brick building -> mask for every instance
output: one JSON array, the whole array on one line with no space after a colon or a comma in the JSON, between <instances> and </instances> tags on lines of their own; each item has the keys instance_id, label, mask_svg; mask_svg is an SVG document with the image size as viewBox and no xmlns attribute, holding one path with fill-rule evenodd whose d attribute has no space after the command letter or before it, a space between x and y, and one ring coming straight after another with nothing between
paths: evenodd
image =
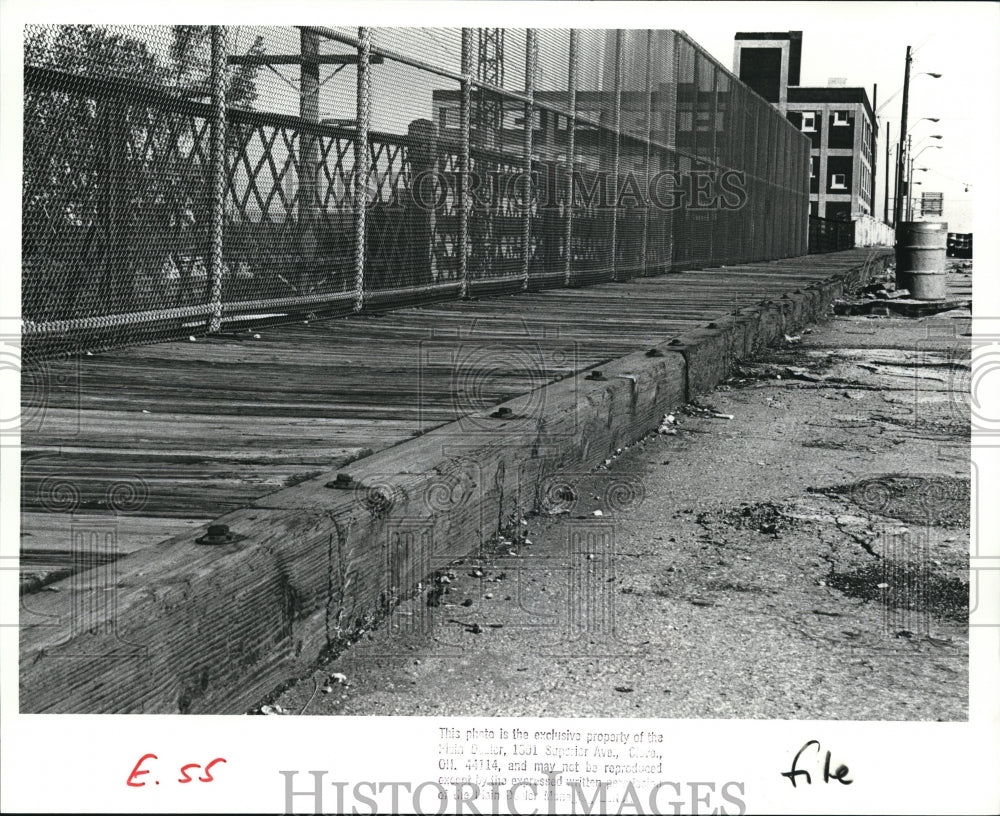
<instances>
[{"instance_id":1,"label":"brick building","mask_svg":"<svg viewBox=\"0 0 1000 816\"><path fill-rule=\"evenodd\" d=\"M802 31L786 32L741 32L736 35L734 53L734 73L775 107L811 141L810 176L810 214L828 219L851 220L863 215L874 215L877 122L865 88L845 86L835 79L826 87L804 87L799 84L802 48Z\"/></svg>"}]
</instances>

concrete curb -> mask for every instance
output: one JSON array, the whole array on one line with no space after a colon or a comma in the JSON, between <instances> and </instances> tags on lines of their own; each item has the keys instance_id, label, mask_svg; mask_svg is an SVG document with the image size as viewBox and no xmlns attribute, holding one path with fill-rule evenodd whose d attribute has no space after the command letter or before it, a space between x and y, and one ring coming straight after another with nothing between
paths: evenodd
<instances>
[{"instance_id":1,"label":"concrete curb","mask_svg":"<svg viewBox=\"0 0 1000 816\"><path fill-rule=\"evenodd\" d=\"M601 379L591 379L586 371L505 403L511 416L471 415L341 469L352 478L347 487L332 487L337 471L269 495L219 519L237 536L230 544L199 545L189 533L115 563L114 614L90 627L74 626L68 638L64 626L22 625L20 709L25 712L128 713L240 713L289 677L304 674L323 651L357 636L437 569L455 559L475 554L498 532L543 500L560 470L589 468L656 428L662 414L715 387L734 363L822 315L837 295L884 265L867 264L733 315L601 366ZM48 593L31 597L31 614L63 619L77 599ZM106 571L93 570L73 585L81 597L108 591Z\"/></svg>"}]
</instances>

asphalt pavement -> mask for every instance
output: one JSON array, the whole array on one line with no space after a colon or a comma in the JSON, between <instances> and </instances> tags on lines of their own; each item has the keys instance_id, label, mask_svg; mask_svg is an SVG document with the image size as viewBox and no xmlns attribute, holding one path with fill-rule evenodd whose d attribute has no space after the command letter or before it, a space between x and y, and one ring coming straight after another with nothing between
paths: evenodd
<instances>
[{"instance_id":1,"label":"asphalt pavement","mask_svg":"<svg viewBox=\"0 0 1000 816\"><path fill-rule=\"evenodd\" d=\"M832 317L739 366L722 386L666 417L649 435L590 472L555 475L539 497L538 508L478 556L445 565L374 630L264 701L254 711L315 715L418 715L907 720L965 720L968 712L969 390L970 374L969 311L960 309L921 318L884 316Z\"/></svg>"}]
</instances>

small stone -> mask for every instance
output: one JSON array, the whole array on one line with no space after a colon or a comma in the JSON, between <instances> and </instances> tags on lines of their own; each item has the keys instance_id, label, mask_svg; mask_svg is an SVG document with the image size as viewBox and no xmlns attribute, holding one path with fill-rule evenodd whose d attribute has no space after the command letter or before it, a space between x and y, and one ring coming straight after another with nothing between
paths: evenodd
<instances>
[{"instance_id":1,"label":"small stone","mask_svg":"<svg viewBox=\"0 0 1000 816\"><path fill-rule=\"evenodd\" d=\"M484 596L485 599L491 599L494 597L492 592L486 592Z\"/></svg>"},{"instance_id":2,"label":"small stone","mask_svg":"<svg viewBox=\"0 0 1000 816\"><path fill-rule=\"evenodd\" d=\"M192 342L196 342L196 337L192 335L193 336L189 336L189 341Z\"/></svg>"},{"instance_id":3,"label":"small stone","mask_svg":"<svg viewBox=\"0 0 1000 816\"><path fill-rule=\"evenodd\" d=\"M594 510L592 515L596 517L602 517L604 513L600 510Z\"/></svg>"}]
</instances>

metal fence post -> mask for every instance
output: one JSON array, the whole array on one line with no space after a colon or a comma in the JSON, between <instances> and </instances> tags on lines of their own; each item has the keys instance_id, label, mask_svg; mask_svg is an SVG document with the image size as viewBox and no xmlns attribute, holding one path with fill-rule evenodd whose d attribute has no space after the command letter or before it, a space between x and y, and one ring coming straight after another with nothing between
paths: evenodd
<instances>
[{"instance_id":1,"label":"metal fence post","mask_svg":"<svg viewBox=\"0 0 1000 816\"><path fill-rule=\"evenodd\" d=\"M319 139L315 132L300 130L298 164L299 198L300 258L297 279L297 289L300 294L305 294L313 283L317 253L317 224L319 212L318 191L320 160ZM299 117L306 123L319 123L319 34L304 27L300 31L300 51L301 55Z\"/></svg>"},{"instance_id":2,"label":"metal fence post","mask_svg":"<svg viewBox=\"0 0 1000 816\"><path fill-rule=\"evenodd\" d=\"M647 28L646 54L645 59L646 70L645 95L646 134L645 171L645 192L648 198L650 188L651 176L653 126L652 115L653 109L652 100L653 88L652 69L653 47L653 31ZM643 211L643 225L640 261L641 275L648 275L648 252L650 213L651 202L647 202Z\"/></svg>"},{"instance_id":3,"label":"metal fence post","mask_svg":"<svg viewBox=\"0 0 1000 816\"><path fill-rule=\"evenodd\" d=\"M227 56L226 29L222 26L211 26L211 97L210 188L210 284L209 301L211 308L208 330L212 334L220 331L222 314L222 290L224 265L223 252L225 221L225 201L227 185L226 150L226 100Z\"/></svg>"},{"instance_id":4,"label":"metal fence post","mask_svg":"<svg viewBox=\"0 0 1000 816\"><path fill-rule=\"evenodd\" d=\"M617 223L618 219L617 202L619 185L620 153L621 101L622 66L623 38L625 32L621 29L617 29L615 36L614 65L614 81L613 96L614 102L612 122L613 135L612 178L613 187L611 192L614 199L611 209L612 214L611 223L611 262L612 280L618 280L618 246Z\"/></svg>"},{"instance_id":5,"label":"metal fence post","mask_svg":"<svg viewBox=\"0 0 1000 816\"><path fill-rule=\"evenodd\" d=\"M711 158L712 165L717 172L721 162L719 156L717 128L718 104L718 70L709 62L707 66L712 78L711 97L712 101L710 135L711 146L706 152ZM709 212L710 220L710 228L708 238L708 259L716 259L717 235L719 228L720 209L716 208ZM723 256L727 263L731 261L727 256ZM699 97L701 92L699 88Z\"/></svg>"},{"instance_id":6,"label":"metal fence post","mask_svg":"<svg viewBox=\"0 0 1000 816\"><path fill-rule=\"evenodd\" d=\"M461 67L462 79L461 83L459 177L457 181L457 192L459 213L458 236L456 251L458 255L458 273L460 280L459 297L464 300L468 295L469 202L468 190L470 167L472 52L472 28L462 28Z\"/></svg>"},{"instance_id":7,"label":"metal fence post","mask_svg":"<svg viewBox=\"0 0 1000 816\"><path fill-rule=\"evenodd\" d=\"M360 312L364 305L364 291L366 252L366 231L367 195L370 172L369 134L371 115L371 27L358 27L358 56L356 102L355 164L355 247L354 312Z\"/></svg>"},{"instance_id":8,"label":"metal fence post","mask_svg":"<svg viewBox=\"0 0 1000 816\"><path fill-rule=\"evenodd\" d=\"M522 228L522 246L523 250L522 269L524 278L522 287L526 292L529 284L529 272L531 261L530 243L531 239L533 182L531 177L532 165L534 118L534 92L537 61L537 31L530 28L526 30L525 81L525 95L527 99L524 105L525 114L524 131L524 198L522 204L524 208Z\"/></svg>"},{"instance_id":9,"label":"metal fence post","mask_svg":"<svg viewBox=\"0 0 1000 816\"><path fill-rule=\"evenodd\" d=\"M578 51L578 29L570 29L568 64L568 90L569 116L567 154L566 159L569 176L567 184L567 194L565 230L565 286L570 286L572 282L573 244L573 218L575 207L575 198L574 175L576 159L576 134Z\"/></svg>"},{"instance_id":10,"label":"metal fence post","mask_svg":"<svg viewBox=\"0 0 1000 816\"><path fill-rule=\"evenodd\" d=\"M406 246L402 248L404 270L398 281L402 284L416 286L428 286L436 280L434 261L434 244L436 225L436 200L428 205L419 191L426 190L425 183L429 179L436 190L437 186L438 144L438 129L434 122L427 119L418 119L411 122L408 128L408 140L407 155L410 174L410 193L406 198L405 222L407 231Z\"/></svg>"}]
</instances>

